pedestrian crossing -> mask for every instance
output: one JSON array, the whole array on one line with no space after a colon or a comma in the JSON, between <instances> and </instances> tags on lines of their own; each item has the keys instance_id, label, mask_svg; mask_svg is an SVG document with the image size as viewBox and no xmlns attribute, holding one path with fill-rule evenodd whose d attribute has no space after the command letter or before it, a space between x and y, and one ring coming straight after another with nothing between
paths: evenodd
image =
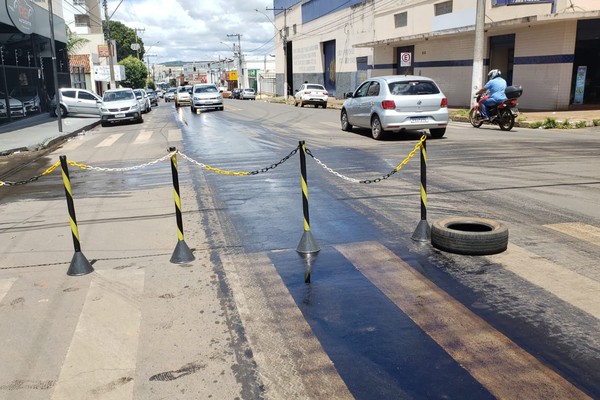
<instances>
[{"instance_id":1,"label":"pedestrian crossing","mask_svg":"<svg viewBox=\"0 0 600 400\"><path fill-rule=\"evenodd\" d=\"M360 242L333 245L333 249L341 255L396 306L398 311L406 315L494 397L512 399L586 399L590 397L583 391L466 307L432 282L407 261L379 242ZM219 256L261 379L269 399L325 398L352 399L354 395L306 320L299 304L277 272L276 266L267 253L248 254L238 250L222 252ZM48 376L42 381L50 383L51 399L57 400L79 398L102 399L136 399L135 392L143 315L142 311L149 271L143 268L98 269L87 277L68 279L89 279L87 293L65 355L57 357L63 362L58 376ZM510 244L506 252L486 257L489 262L542 289L600 321L600 283L514 244ZM15 300L26 297L24 293L14 291L15 284L24 276L18 275L11 277L0 277L0 320L7 320L9 310L22 305ZM570 235L593 246L600 246L597 227L581 223L563 223L546 226L559 233ZM5 371L0 376L0 398L4 397L10 388L12 395L24 389L18 382L28 382L28 376ZM9 362L0 355L0 360L5 366Z\"/></svg>"}]
</instances>

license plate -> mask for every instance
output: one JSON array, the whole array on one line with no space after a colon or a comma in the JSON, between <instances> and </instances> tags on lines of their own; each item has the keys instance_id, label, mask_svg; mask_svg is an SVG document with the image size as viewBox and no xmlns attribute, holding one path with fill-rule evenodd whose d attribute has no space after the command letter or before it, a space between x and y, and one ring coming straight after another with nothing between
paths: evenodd
<instances>
[{"instance_id":1,"label":"license plate","mask_svg":"<svg viewBox=\"0 0 600 400\"><path fill-rule=\"evenodd\" d=\"M120 114L116 114L115 117L118 118L124 118L125 116L125 114L123 113L118 113Z\"/></svg>"},{"instance_id":2,"label":"license plate","mask_svg":"<svg viewBox=\"0 0 600 400\"><path fill-rule=\"evenodd\" d=\"M423 123L427 122L427 118L425 117L413 117L409 120L411 120L411 123Z\"/></svg>"}]
</instances>

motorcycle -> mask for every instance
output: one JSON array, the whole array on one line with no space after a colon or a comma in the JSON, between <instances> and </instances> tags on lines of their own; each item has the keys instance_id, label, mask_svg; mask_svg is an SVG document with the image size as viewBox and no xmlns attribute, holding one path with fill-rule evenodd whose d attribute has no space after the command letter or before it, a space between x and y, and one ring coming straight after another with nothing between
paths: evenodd
<instances>
[{"instance_id":1,"label":"motorcycle","mask_svg":"<svg viewBox=\"0 0 600 400\"><path fill-rule=\"evenodd\" d=\"M522 94L522 90L521 86L510 86L505 89L507 100L488 108L489 120L484 120L481 113L481 102L487 98L487 95L479 94L475 96L476 102L469 112L469 121L473 127L478 128L483 124L494 124L499 126L502 131L509 131L514 127L515 119L518 115L517 100Z\"/></svg>"}]
</instances>

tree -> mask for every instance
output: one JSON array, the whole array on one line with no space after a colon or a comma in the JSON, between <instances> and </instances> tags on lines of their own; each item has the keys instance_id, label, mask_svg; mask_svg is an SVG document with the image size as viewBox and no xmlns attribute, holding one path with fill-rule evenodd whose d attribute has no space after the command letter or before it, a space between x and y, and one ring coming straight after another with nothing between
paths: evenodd
<instances>
[{"instance_id":1,"label":"tree","mask_svg":"<svg viewBox=\"0 0 600 400\"><path fill-rule=\"evenodd\" d=\"M124 60L129 56L138 57L138 51L131 49L131 44L136 43L136 32L132 29L117 21L110 20L107 25L110 29L110 38L115 41L116 45L117 60ZM137 42L140 46L140 50L139 55L141 59L143 59L144 49L143 41L139 38L137 38ZM103 28L106 33L106 21L103 21Z\"/></svg>"},{"instance_id":2,"label":"tree","mask_svg":"<svg viewBox=\"0 0 600 400\"><path fill-rule=\"evenodd\" d=\"M67 38L67 54L71 55L75 53L79 48L90 41L89 39L81 37L71 30L68 25L65 25Z\"/></svg>"},{"instance_id":3,"label":"tree","mask_svg":"<svg viewBox=\"0 0 600 400\"><path fill-rule=\"evenodd\" d=\"M148 75L148 71L144 63L136 57L130 55L126 58L120 61L119 60L119 64L124 66L125 70L126 80L120 82L122 86L126 87L137 88L141 88L145 87L146 81Z\"/></svg>"}]
</instances>

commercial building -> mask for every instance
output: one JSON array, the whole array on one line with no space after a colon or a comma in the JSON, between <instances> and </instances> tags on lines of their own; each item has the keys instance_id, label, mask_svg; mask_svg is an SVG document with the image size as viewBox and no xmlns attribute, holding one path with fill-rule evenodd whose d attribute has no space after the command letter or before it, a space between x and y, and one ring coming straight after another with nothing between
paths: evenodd
<instances>
[{"instance_id":1,"label":"commercial building","mask_svg":"<svg viewBox=\"0 0 600 400\"><path fill-rule=\"evenodd\" d=\"M47 1L12 0L4 2L0 10L0 123L4 123L20 118L46 111L49 105L49 96L53 94L55 85L51 41L52 35L55 39L56 73L59 85L63 83L68 85L70 81L68 57L67 52L65 22L62 16L62 5L58 2L52 2L52 13L54 17L52 21L54 35L51 34L50 2Z\"/></svg>"},{"instance_id":2,"label":"commercial building","mask_svg":"<svg viewBox=\"0 0 600 400\"><path fill-rule=\"evenodd\" d=\"M280 33L276 49L277 65L277 93L282 94L287 83L289 95L305 81L322 83L334 97L341 98L367 77L394 74L413 74L431 77L439 83L452 106L468 106L472 100L476 18L477 2L485 3L482 82L490 69L499 68L509 84L522 85L525 92L518 102L523 109L559 110L582 105L600 105L600 0L429 0L274 0L275 24Z\"/></svg>"}]
</instances>

